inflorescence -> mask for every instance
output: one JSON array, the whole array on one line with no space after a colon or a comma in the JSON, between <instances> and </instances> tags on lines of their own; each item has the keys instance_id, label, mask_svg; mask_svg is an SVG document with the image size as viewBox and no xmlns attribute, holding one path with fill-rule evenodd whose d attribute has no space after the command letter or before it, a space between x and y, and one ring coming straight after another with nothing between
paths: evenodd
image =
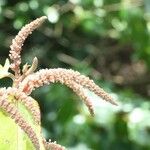
<instances>
[{"instance_id":1,"label":"inflorescence","mask_svg":"<svg viewBox=\"0 0 150 150\"><path fill-rule=\"evenodd\" d=\"M93 105L89 98L85 93L84 89L88 89L100 97L112 104L117 105L113 100L110 95L101 88L95 84L92 80L76 71L69 69L58 68L48 69L43 69L36 72L35 71L38 65L38 59L35 57L33 60L32 65L25 64L21 70L20 66L21 62L21 55L22 47L26 38L32 33L32 31L39 27L43 23L47 17L44 16L39 18L26 25L21 29L16 37L12 40L12 44L10 47L10 53L9 55L11 64L7 58L4 67L0 65L0 78L6 77L10 77L13 81L12 87L4 88L0 88L0 108L8 114L18 125L27 135L37 150L40 150L40 143L38 137L36 133L32 127L25 119L17 108L15 104L12 103L9 99L10 96L15 98L16 102L17 101L21 102L31 114L36 124L41 125L41 118L40 111L39 107L37 103L30 95L32 91L39 87L50 84L50 83L54 83L58 82L65 85L73 90L83 101L88 108L91 115L94 115ZM66 149L60 145L55 142L51 142L51 140L48 142L43 138L41 133L43 144L46 150L50 149L55 150L61 150ZM10 68L13 73L9 72Z\"/></svg>"}]
</instances>

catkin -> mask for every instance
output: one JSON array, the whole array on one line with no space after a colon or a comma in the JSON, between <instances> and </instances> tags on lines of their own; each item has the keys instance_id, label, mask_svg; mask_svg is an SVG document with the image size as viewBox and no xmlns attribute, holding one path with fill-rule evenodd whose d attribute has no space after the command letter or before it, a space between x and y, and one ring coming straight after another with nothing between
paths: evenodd
<instances>
[{"instance_id":1,"label":"catkin","mask_svg":"<svg viewBox=\"0 0 150 150\"><path fill-rule=\"evenodd\" d=\"M34 89L42 86L46 84L54 83L55 82L59 82L68 86L69 86L69 84L73 82L77 84L75 85L79 85L83 87L83 88L87 88L91 91L105 100L115 105L117 105L113 100L113 98L106 92L101 88L94 83L93 80L92 80L76 71L59 68L55 69L43 69L31 75L30 75L24 79L22 83L20 83L19 88L25 92L25 93L30 94ZM75 86L72 88L76 88ZM71 85L70 86L72 89Z\"/></svg>"},{"instance_id":2,"label":"catkin","mask_svg":"<svg viewBox=\"0 0 150 150\"><path fill-rule=\"evenodd\" d=\"M47 150L65 150L65 147L60 145L55 142L57 141L53 142L52 142L50 139L48 143L45 139L43 139L43 143L46 149Z\"/></svg>"},{"instance_id":3,"label":"catkin","mask_svg":"<svg viewBox=\"0 0 150 150\"><path fill-rule=\"evenodd\" d=\"M12 88L10 86L7 90L7 94L10 95L16 96L14 97L19 101L30 111L35 122L36 123L40 125L41 123L41 118L40 109L38 104L32 97L28 96L23 92L16 88Z\"/></svg>"},{"instance_id":4,"label":"catkin","mask_svg":"<svg viewBox=\"0 0 150 150\"><path fill-rule=\"evenodd\" d=\"M20 74L20 69L19 67L21 63L21 58L20 53L22 49L22 47L26 38L31 34L32 34L32 31L39 27L44 21L47 17L45 16L38 18L30 23L26 25L20 30L18 34L12 41L12 45L10 47L10 54L9 54L11 61L12 59L11 69L15 72L16 76L19 76Z\"/></svg>"}]
</instances>

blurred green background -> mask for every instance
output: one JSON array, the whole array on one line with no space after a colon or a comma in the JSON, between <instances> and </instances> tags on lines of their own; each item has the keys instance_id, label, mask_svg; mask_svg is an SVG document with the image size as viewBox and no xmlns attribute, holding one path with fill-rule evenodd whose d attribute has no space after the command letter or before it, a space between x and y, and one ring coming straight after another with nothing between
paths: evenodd
<instances>
[{"instance_id":1,"label":"blurred green background","mask_svg":"<svg viewBox=\"0 0 150 150\"><path fill-rule=\"evenodd\" d=\"M119 103L118 107L110 105L91 93L88 94L91 97L95 107L95 117L91 117L85 107L76 95L69 89L63 85L57 84L44 87L36 90L32 95L39 102L42 113L42 121L43 133L47 139L50 138L72 150L150 150L150 0L59 0L0 0L0 62L2 65L8 56L9 48L11 41L21 28L25 24L38 17L45 15L48 17L48 20L26 40L22 53L23 63L27 62L31 63L33 58L37 56L39 60L39 68L54 68L56 67L71 68L91 77L98 84L111 94ZM5 79L0 80L0 86L9 86L11 80Z\"/></svg>"}]
</instances>

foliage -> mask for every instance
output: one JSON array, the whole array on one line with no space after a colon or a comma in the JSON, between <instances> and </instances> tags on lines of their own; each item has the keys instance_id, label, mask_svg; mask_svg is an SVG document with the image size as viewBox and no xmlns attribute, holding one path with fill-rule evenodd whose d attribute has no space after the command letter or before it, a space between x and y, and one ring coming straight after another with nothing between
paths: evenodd
<instances>
[{"instance_id":1,"label":"foliage","mask_svg":"<svg viewBox=\"0 0 150 150\"><path fill-rule=\"evenodd\" d=\"M150 121L149 117L150 111L150 104L148 99L149 95L150 79L149 75L150 57L150 27L149 23L150 11L150 2L147 0L143 1L139 0L136 1L132 0L75 0L66 1L62 0L55 1L49 0L38 1L40 0L21 1L1 0L0 5L0 41L1 57L0 61L4 61L8 54L9 44L14 36L22 26L34 18L44 15L48 16L49 21L36 32L26 41L24 55L24 61L31 61L36 55L42 65L39 67L70 67L94 78L98 84L103 86L107 91L111 90L112 94L119 102L119 106L115 108L106 104L102 105L96 103L97 109L95 118L91 118L81 106L73 107L79 103L75 101L78 98L67 88L63 88L57 85L52 85L41 89L33 93L36 99L40 99L39 103L42 110L42 118L43 132L47 138L58 139L57 141L63 145L67 145L70 149L86 149L103 150L108 149L121 150L125 149L146 150L150 149L149 141L150 139ZM7 85L5 78L1 85ZM80 110L81 115L78 114Z\"/></svg>"},{"instance_id":2,"label":"foliage","mask_svg":"<svg viewBox=\"0 0 150 150\"><path fill-rule=\"evenodd\" d=\"M19 126L10 118L6 112L1 109L0 114L1 121L0 126L0 149L15 150L15 149L22 150L27 150L27 149L31 150L35 150L35 149L29 138ZM40 135L40 127L39 125L35 125L32 117L30 113L20 102L15 102L18 100L10 98L12 99L9 101L14 101L16 104L18 108L18 109L26 119L31 125L32 123L32 128L34 128ZM5 122L5 126L4 124Z\"/></svg>"}]
</instances>

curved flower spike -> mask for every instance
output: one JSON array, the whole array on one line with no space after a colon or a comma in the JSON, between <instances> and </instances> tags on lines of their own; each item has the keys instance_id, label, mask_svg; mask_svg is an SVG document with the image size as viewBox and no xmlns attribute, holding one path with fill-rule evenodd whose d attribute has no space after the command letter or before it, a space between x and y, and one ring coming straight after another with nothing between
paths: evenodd
<instances>
[{"instance_id":1,"label":"curved flower spike","mask_svg":"<svg viewBox=\"0 0 150 150\"><path fill-rule=\"evenodd\" d=\"M44 21L47 17L45 16L41 16L43 17L38 18L30 23L26 25L20 30L18 34L15 38L15 39L12 40L12 45L10 47L10 55L9 53L10 58L12 61L11 65L11 69L15 72L15 76L18 77L20 74L20 69L19 67L21 63L21 58L20 54L22 49L23 44L25 40L32 32L34 30L40 26Z\"/></svg>"},{"instance_id":2,"label":"curved flower spike","mask_svg":"<svg viewBox=\"0 0 150 150\"><path fill-rule=\"evenodd\" d=\"M93 92L97 95L101 97L105 100L115 105L117 105L113 100L110 95L105 92L104 90L99 87L91 80L87 77L83 75L76 71L59 68L55 69L43 69L39 71L28 76L20 83L19 88L21 90L27 94L31 94L32 91L36 88L43 86L43 85L52 83L59 82L66 85L72 89L79 97L83 99L89 110L92 115L94 114L92 104L91 102L85 94L83 89L86 88L87 88Z\"/></svg>"},{"instance_id":3,"label":"curved flower spike","mask_svg":"<svg viewBox=\"0 0 150 150\"><path fill-rule=\"evenodd\" d=\"M81 98L88 108L91 114L94 115L93 105L89 98L86 94L85 89L88 89L93 92L98 96L111 103L112 104L117 105L115 101L113 101L112 97L100 87L95 84L94 81L76 71L69 69L64 69L60 68L54 69L42 69L35 73L34 72L36 69L38 64L38 60L36 57L34 58L31 66L26 63L23 67L22 72L20 71L21 57L20 55L24 41L32 31L39 27L47 17L44 16L39 18L26 25L21 29L16 37L12 40L12 44L10 47L10 54L9 54L11 61L11 65L8 59L6 59L4 66L0 65L0 79L5 77L9 77L13 79L13 87L4 88L0 88L0 109L7 114L1 114L6 118L9 116L13 120L14 120L16 124L20 126L20 127L26 134L33 144L34 148L37 150L63 150L66 148L54 142L46 142L41 133L41 117L39 107L35 100L29 96L34 89L43 86L47 84L59 82L65 85L70 88ZM15 73L14 75L8 72L9 68ZM16 132L19 133L18 126ZM22 139L23 139L24 135L21 135Z\"/></svg>"},{"instance_id":4,"label":"curved flower spike","mask_svg":"<svg viewBox=\"0 0 150 150\"><path fill-rule=\"evenodd\" d=\"M71 81L66 85L69 87L73 90L76 94L77 95L81 98L87 107L91 115L94 116L94 111L93 106L91 101L84 91L84 89L81 85L76 83L77 82Z\"/></svg>"},{"instance_id":5,"label":"curved flower spike","mask_svg":"<svg viewBox=\"0 0 150 150\"><path fill-rule=\"evenodd\" d=\"M53 143L50 139L48 143L44 138L43 140L44 145L46 149L47 150L65 150L66 148L56 143L56 141L54 142Z\"/></svg>"},{"instance_id":6,"label":"curved flower spike","mask_svg":"<svg viewBox=\"0 0 150 150\"><path fill-rule=\"evenodd\" d=\"M39 124L40 126L41 121L41 117L39 105L38 105L37 101L35 101L32 97L28 96L23 92L22 92L18 89L17 88L13 88L9 87L10 88L7 88L6 92L8 95L9 96L14 96L16 100L21 102L26 108L28 110L29 110L32 115L33 120L34 118L35 123Z\"/></svg>"}]
</instances>

